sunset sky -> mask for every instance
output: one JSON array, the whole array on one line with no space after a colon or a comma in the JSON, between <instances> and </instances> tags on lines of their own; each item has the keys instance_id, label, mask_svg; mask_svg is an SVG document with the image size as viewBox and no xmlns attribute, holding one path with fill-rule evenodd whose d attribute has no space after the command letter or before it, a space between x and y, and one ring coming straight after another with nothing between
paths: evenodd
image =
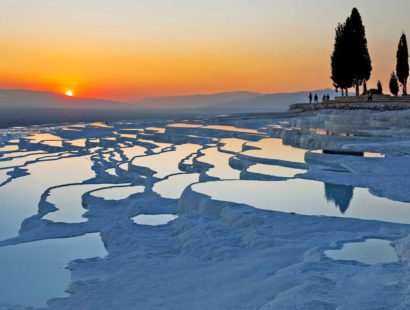
<instances>
[{"instance_id":1,"label":"sunset sky","mask_svg":"<svg viewBox=\"0 0 410 310\"><path fill-rule=\"evenodd\" d=\"M128 100L150 96L177 95L242 90L265 92L284 92L331 87L329 59L333 45L334 29L339 21L344 21L354 6L358 8L364 20L374 69L370 83L371 88L380 78L386 90L388 76L395 67L395 53L402 30L410 33L410 0L365 0L359 1L331 0L137 0L0 0L0 88L18 88L53 91L63 93L70 89L78 96Z\"/></svg>"}]
</instances>

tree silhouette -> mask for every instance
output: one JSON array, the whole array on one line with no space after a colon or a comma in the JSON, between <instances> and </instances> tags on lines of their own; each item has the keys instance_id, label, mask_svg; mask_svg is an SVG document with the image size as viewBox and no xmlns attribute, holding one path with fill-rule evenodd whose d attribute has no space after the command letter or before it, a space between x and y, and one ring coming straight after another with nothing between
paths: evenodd
<instances>
[{"instance_id":1,"label":"tree silhouette","mask_svg":"<svg viewBox=\"0 0 410 310\"><path fill-rule=\"evenodd\" d=\"M408 61L409 55L408 51L406 35L403 33L400 39L399 43L396 57L397 59L397 63L396 67L397 77L402 86L403 91L403 95L407 95L407 82L409 75L409 65Z\"/></svg>"},{"instance_id":2,"label":"tree silhouette","mask_svg":"<svg viewBox=\"0 0 410 310\"><path fill-rule=\"evenodd\" d=\"M365 34L365 29L360 14L356 8L353 8L351 14L346 20L346 22L337 26L336 31L334 49L331 59L332 75L331 77L336 88L344 89L347 95L347 89L354 85L356 88L356 95L358 96L360 92L360 85L366 85L366 82L370 77L372 69L371 61L367 46L367 40Z\"/></svg>"},{"instance_id":3,"label":"tree silhouette","mask_svg":"<svg viewBox=\"0 0 410 310\"><path fill-rule=\"evenodd\" d=\"M383 90L382 85L380 81L381 80L378 80L377 87L378 93L379 95L383 95Z\"/></svg>"},{"instance_id":4,"label":"tree silhouette","mask_svg":"<svg viewBox=\"0 0 410 310\"><path fill-rule=\"evenodd\" d=\"M391 75L390 81L389 83L390 91L393 95L397 96L399 91L399 88L398 79L394 71Z\"/></svg>"},{"instance_id":5,"label":"tree silhouette","mask_svg":"<svg viewBox=\"0 0 410 310\"><path fill-rule=\"evenodd\" d=\"M333 202L343 215L348 209L350 204L353 197L354 189L352 186L340 185L332 184L328 183L324 183L325 189L325 197L328 202Z\"/></svg>"},{"instance_id":6,"label":"tree silhouette","mask_svg":"<svg viewBox=\"0 0 410 310\"><path fill-rule=\"evenodd\" d=\"M368 51L366 35L365 34L365 28L363 24L361 16L359 12L356 8L353 8L351 15L346 21L345 28L348 44L349 61L349 65L353 79L354 84L356 88L356 95L359 96L360 92L360 85L365 83L369 79L371 75L372 67L370 56Z\"/></svg>"},{"instance_id":7,"label":"tree silhouette","mask_svg":"<svg viewBox=\"0 0 410 310\"><path fill-rule=\"evenodd\" d=\"M342 95L348 95L348 88L353 87L353 77L349 69L348 43L345 28L345 23L340 25L340 22L335 30L335 37L334 50L331 57L331 65L332 73L331 78L336 89L336 90L341 89Z\"/></svg>"}]
</instances>

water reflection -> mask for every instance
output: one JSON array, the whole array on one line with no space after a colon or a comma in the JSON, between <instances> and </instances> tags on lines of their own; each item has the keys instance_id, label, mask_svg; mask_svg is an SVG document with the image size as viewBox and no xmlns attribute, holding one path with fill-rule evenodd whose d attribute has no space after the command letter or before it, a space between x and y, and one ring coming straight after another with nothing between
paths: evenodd
<instances>
[{"instance_id":1,"label":"water reflection","mask_svg":"<svg viewBox=\"0 0 410 310\"><path fill-rule=\"evenodd\" d=\"M200 162L211 164L213 167L208 170L206 174L212 177L223 179L240 179L240 171L232 168L229 164L229 159L233 156L224 152L219 152L217 148L209 148L201 152L204 154L196 159Z\"/></svg>"},{"instance_id":2,"label":"water reflection","mask_svg":"<svg viewBox=\"0 0 410 310\"><path fill-rule=\"evenodd\" d=\"M374 239L368 239L363 242L348 243L344 244L342 248L337 250L331 250L325 251L325 255L332 259L337 260L352 260L361 262L367 264L392 263L398 261L398 256L395 250L391 245L391 242L388 240Z\"/></svg>"},{"instance_id":3,"label":"water reflection","mask_svg":"<svg viewBox=\"0 0 410 310\"><path fill-rule=\"evenodd\" d=\"M191 174L180 174L171 176L164 180L155 183L153 187L153 191L157 193L164 198L179 199L182 193L185 189L188 186L199 181L199 173L193 173Z\"/></svg>"},{"instance_id":4,"label":"water reflection","mask_svg":"<svg viewBox=\"0 0 410 310\"><path fill-rule=\"evenodd\" d=\"M277 165L255 164L248 168L248 171L254 173L273 176L280 177L288 178L292 178L299 174L303 174L307 171L303 169L298 169L281 166Z\"/></svg>"},{"instance_id":5,"label":"water reflection","mask_svg":"<svg viewBox=\"0 0 410 310\"><path fill-rule=\"evenodd\" d=\"M240 132L247 133L253 133L257 134L258 132L258 131L254 129L244 128L240 128L232 126L224 125L210 125L202 127L208 129L213 129L217 130L226 131Z\"/></svg>"},{"instance_id":6,"label":"water reflection","mask_svg":"<svg viewBox=\"0 0 410 310\"><path fill-rule=\"evenodd\" d=\"M145 190L144 186L118 186L114 187L93 191L91 195L95 197L102 198L106 200L120 200L125 199L132 195L136 194L141 193Z\"/></svg>"},{"instance_id":7,"label":"water reflection","mask_svg":"<svg viewBox=\"0 0 410 310\"><path fill-rule=\"evenodd\" d=\"M272 159L302 163L306 162L305 161L305 156L306 150L296 148L288 145L284 145L282 139L278 138L267 138L256 142L248 143L247 144L248 147L254 148L255 149L248 150L242 153L242 154L253 157L262 158Z\"/></svg>"},{"instance_id":8,"label":"water reflection","mask_svg":"<svg viewBox=\"0 0 410 310\"><path fill-rule=\"evenodd\" d=\"M84 193L93 190L113 185L111 184L80 184L76 185L64 186L51 190L51 191L47 201L55 205L58 210L47 214L42 218L56 222L75 223L85 222L88 220L82 216L86 211L82 205L82 197Z\"/></svg>"},{"instance_id":9,"label":"water reflection","mask_svg":"<svg viewBox=\"0 0 410 310\"><path fill-rule=\"evenodd\" d=\"M155 177L163 178L169 175L181 172L178 167L179 162L193 153L195 153L199 150L201 146L196 144L185 144L176 146L175 150L173 151L166 152L155 155L142 157L138 157L132 161L133 166L138 166L147 167L156 172Z\"/></svg>"},{"instance_id":10,"label":"water reflection","mask_svg":"<svg viewBox=\"0 0 410 310\"><path fill-rule=\"evenodd\" d=\"M228 152L231 152L238 153L242 151L243 144L244 144L250 141L242 139L234 138L224 138L219 141L224 144L221 148L221 150Z\"/></svg>"},{"instance_id":11,"label":"water reflection","mask_svg":"<svg viewBox=\"0 0 410 310\"><path fill-rule=\"evenodd\" d=\"M329 202L333 202L339 209L342 214L344 214L347 210L348 209L353 197L354 189L352 186L341 185L326 183L324 183L325 195L326 200Z\"/></svg>"},{"instance_id":12,"label":"water reflection","mask_svg":"<svg viewBox=\"0 0 410 310\"><path fill-rule=\"evenodd\" d=\"M70 238L45 240L10 246L0 247L0 307L2 310L1 303L16 304L24 306L45 307L47 299L59 297L67 297L65 291L71 279L70 271L65 268L70 261L74 259L82 259L94 257L104 257L107 253L99 235L95 233L78 237Z\"/></svg>"},{"instance_id":13,"label":"water reflection","mask_svg":"<svg viewBox=\"0 0 410 310\"><path fill-rule=\"evenodd\" d=\"M46 161L32 164L27 167L30 174L23 178L19 178L4 186L0 187L0 240L16 236L20 227L21 222L26 218L38 212L38 203L43 192L51 187L68 183L80 183L95 176L91 168L92 164L88 155L83 157L74 157L56 160L57 161Z\"/></svg>"},{"instance_id":14,"label":"water reflection","mask_svg":"<svg viewBox=\"0 0 410 310\"><path fill-rule=\"evenodd\" d=\"M132 220L137 224L141 225L154 226L158 226L165 225L179 217L177 215L171 214L160 214L154 215L144 214L140 214L140 215L133 217Z\"/></svg>"},{"instance_id":15,"label":"water reflection","mask_svg":"<svg viewBox=\"0 0 410 310\"><path fill-rule=\"evenodd\" d=\"M369 193L368 189L360 188L354 188L355 195L349 188L337 189L331 186L328 193L324 196L324 187L322 182L296 179L286 181L251 181L247 180L217 181L196 184L191 188L195 191L209 196L216 200L226 201L245 204L252 206L258 209L291 213L295 213L303 215L316 215L338 217L344 217L400 223L406 224L410 224L410 204L375 196ZM335 201L339 206L337 209L332 206Z\"/></svg>"}]
</instances>

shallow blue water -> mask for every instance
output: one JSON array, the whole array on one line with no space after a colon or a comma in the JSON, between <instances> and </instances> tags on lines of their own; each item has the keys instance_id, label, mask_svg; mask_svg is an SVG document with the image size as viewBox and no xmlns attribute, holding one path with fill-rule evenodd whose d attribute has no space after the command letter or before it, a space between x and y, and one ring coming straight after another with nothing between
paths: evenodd
<instances>
[{"instance_id":1,"label":"shallow blue water","mask_svg":"<svg viewBox=\"0 0 410 310\"><path fill-rule=\"evenodd\" d=\"M331 250L325 251L325 255L332 259L337 260L353 260L368 264L391 263L398 261L398 257L395 249L391 246L390 241L386 240L376 239L368 239L362 242L349 243L345 243L341 249L335 250Z\"/></svg>"},{"instance_id":2,"label":"shallow blue water","mask_svg":"<svg viewBox=\"0 0 410 310\"><path fill-rule=\"evenodd\" d=\"M367 189L341 185L337 185L307 180L294 179L285 181L250 181L246 180L218 181L197 184L193 185L193 190L210 196L216 200L247 204L259 209L307 215L318 215L342 217L410 224L410 203L405 203L371 195Z\"/></svg>"},{"instance_id":3,"label":"shallow blue water","mask_svg":"<svg viewBox=\"0 0 410 310\"><path fill-rule=\"evenodd\" d=\"M118 222L113 223L117 230L130 221L129 216L138 225L164 225L177 218L172 209L164 211L157 215L143 214L131 217L139 212L128 212L127 208L115 208L118 203L108 200L124 200L135 194L140 198L151 190L165 198L178 199L187 186L196 182L212 179L232 179L236 181L218 181L196 184L193 189L216 199L248 204L256 208L273 211L292 212L300 214L345 217L410 224L410 204L403 203L373 196L365 189L298 179L285 181L261 181L239 180L243 175L238 167L231 165L240 155L255 164L244 168L249 174L253 173L286 178L297 177L309 168L305 163L305 150L294 148L283 144L281 139L261 137L261 141L249 141L237 138L217 139L224 134L219 133L210 140L192 142L195 136L187 136L189 142L184 142L180 136L169 139L160 136L157 143L154 135L162 134L161 130L150 130L145 137L140 129L131 136L119 135L120 139L116 140L114 131L118 129L95 123L94 127L103 126L105 130L96 135L95 128L83 133L93 138L82 139L73 145L64 142L62 151L66 152L71 146L93 152L92 156L83 156L27 165L29 175L16 179L0 188L0 240L17 236L24 220L38 213L38 205L41 195L50 187L71 184L51 191L47 201L55 204L59 210L49 213L41 218L55 223L40 221L39 232L63 234L72 228L85 227L93 232L97 226L100 232L118 216ZM105 250L98 234L91 234L80 237L45 240L0 248L0 266L5 266L0 272L0 308L2 303L45 306L46 299L67 296L64 292L70 281L70 273L64 268L71 260L106 255ZM92 196L103 198L105 202L90 209L90 221L82 217L86 210L82 205L82 194L87 191L112 185L109 189L92 191ZM95 177L95 173L105 184L76 185L70 183L79 183ZM150 168L159 180L137 174L140 167ZM137 141L154 145L153 152L161 154L146 155L147 147L132 145ZM92 211L92 209L107 208L111 217ZM227 132L233 128L224 126L212 130ZM26 159L16 159L10 163L23 164ZM128 139L131 146L127 149L121 143ZM174 150L170 141L179 141ZM125 203L131 205L135 202L131 199ZM151 199L145 207L150 208ZM86 227L90 222L96 226ZM170 208L176 201L170 201ZM83 146L93 144L89 148ZM3 173L2 178L8 177Z\"/></svg>"},{"instance_id":4,"label":"shallow blue water","mask_svg":"<svg viewBox=\"0 0 410 310\"><path fill-rule=\"evenodd\" d=\"M65 268L71 260L82 258L102 257L107 255L99 234L89 234L83 236L71 238L45 240L22 244L3 247L0 247L0 303L15 304L26 306L44 307L48 299L52 298L69 296L64 292L71 279L70 271Z\"/></svg>"},{"instance_id":5,"label":"shallow blue water","mask_svg":"<svg viewBox=\"0 0 410 310\"><path fill-rule=\"evenodd\" d=\"M28 168L29 175L16 179L0 188L0 240L15 237L18 233L22 221L28 217L37 214L40 198L44 191L51 187L68 183L73 183L82 182L96 175L91 169L91 162L88 157L73 157L53 161L41 162L29 165Z\"/></svg>"}]
</instances>

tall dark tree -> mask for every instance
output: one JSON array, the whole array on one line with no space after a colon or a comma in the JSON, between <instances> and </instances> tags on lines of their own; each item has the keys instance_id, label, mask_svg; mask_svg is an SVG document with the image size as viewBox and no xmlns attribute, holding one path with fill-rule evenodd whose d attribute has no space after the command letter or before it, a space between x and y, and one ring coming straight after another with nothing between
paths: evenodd
<instances>
[{"instance_id":1,"label":"tall dark tree","mask_svg":"<svg viewBox=\"0 0 410 310\"><path fill-rule=\"evenodd\" d=\"M379 79L377 85L377 90L379 95L383 95L383 90L382 85Z\"/></svg>"},{"instance_id":2,"label":"tall dark tree","mask_svg":"<svg viewBox=\"0 0 410 310\"><path fill-rule=\"evenodd\" d=\"M340 22L335 31L335 38L334 49L333 53L331 57L331 65L332 73L331 78L336 89L336 90L341 89L342 95L348 95L348 88L353 87L353 77L349 65L348 47L348 43L345 28L345 24L340 24Z\"/></svg>"},{"instance_id":3,"label":"tall dark tree","mask_svg":"<svg viewBox=\"0 0 410 310\"><path fill-rule=\"evenodd\" d=\"M361 16L359 12L356 8L353 8L350 17L346 20L345 29L347 38L349 62L349 66L353 77L353 81L356 88L356 95L359 96L360 92L360 85L364 84L370 78L372 69L371 59L368 51L366 35L365 34L365 28L363 24Z\"/></svg>"},{"instance_id":4,"label":"tall dark tree","mask_svg":"<svg viewBox=\"0 0 410 310\"><path fill-rule=\"evenodd\" d=\"M389 83L390 91L393 95L397 96L399 91L399 85L397 76L396 75L394 71L391 75L390 81Z\"/></svg>"},{"instance_id":5,"label":"tall dark tree","mask_svg":"<svg viewBox=\"0 0 410 310\"><path fill-rule=\"evenodd\" d=\"M359 87L363 84L365 85L371 74L372 68L371 61L367 46L367 40L365 34L365 29L363 25L362 19L357 9L354 8L344 24L339 24L336 30L334 49L331 59L332 75L331 77L337 90L338 88L345 89L347 95L347 89L355 85L356 87L356 95L359 95L360 91Z\"/></svg>"},{"instance_id":6,"label":"tall dark tree","mask_svg":"<svg viewBox=\"0 0 410 310\"><path fill-rule=\"evenodd\" d=\"M396 58L397 58L397 63L396 67L397 77L399 81L402 86L403 91L403 95L407 95L407 83L409 75L409 65L408 61L409 57L407 42L406 35L403 33L401 37L399 42L398 47Z\"/></svg>"}]
</instances>

